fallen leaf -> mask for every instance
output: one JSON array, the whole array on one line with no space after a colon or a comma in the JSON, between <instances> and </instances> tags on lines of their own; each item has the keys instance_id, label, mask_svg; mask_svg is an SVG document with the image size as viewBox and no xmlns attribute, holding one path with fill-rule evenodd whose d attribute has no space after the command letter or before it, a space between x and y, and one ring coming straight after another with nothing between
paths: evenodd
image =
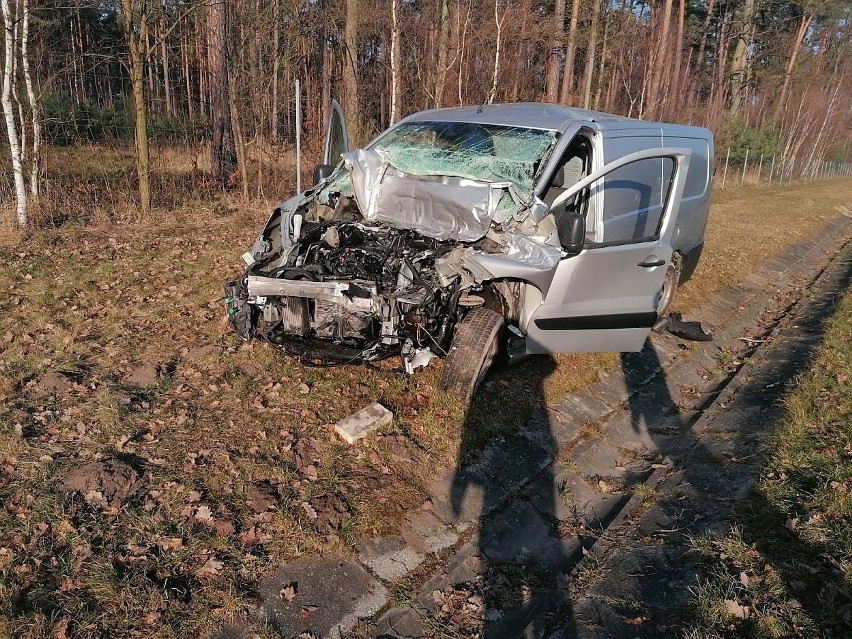
<instances>
[{"instance_id":1,"label":"fallen leaf","mask_svg":"<svg viewBox=\"0 0 852 639\"><path fill-rule=\"evenodd\" d=\"M751 579L750 578L747 574L746 572L741 572L739 576L739 579L742 585L747 588L749 587L751 583Z\"/></svg>"},{"instance_id":2,"label":"fallen leaf","mask_svg":"<svg viewBox=\"0 0 852 639\"><path fill-rule=\"evenodd\" d=\"M310 392L310 388L307 384L303 383L302 382L299 386L299 393L302 394L307 394Z\"/></svg>"},{"instance_id":3,"label":"fallen leaf","mask_svg":"<svg viewBox=\"0 0 852 639\"><path fill-rule=\"evenodd\" d=\"M183 546L183 542L181 538L166 537L168 538L162 538L158 541L158 545L162 550L167 551L171 551L180 550Z\"/></svg>"},{"instance_id":4,"label":"fallen leaf","mask_svg":"<svg viewBox=\"0 0 852 639\"><path fill-rule=\"evenodd\" d=\"M200 505L196 510L194 515L196 519L203 521L207 521L212 520L212 513L210 509L207 505Z\"/></svg>"},{"instance_id":5,"label":"fallen leaf","mask_svg":"<svg viewBox=\"0 0 852 639\"><path fill-rule=\"evenodd\" d=\"M307 502L302 502L302 506L306 513L308 517L311 521L315 521L318 516L317 511Z\"/></svg>"},{"instance_id":6,"label":"fallen leaf","mask_svg":"<svg viewBox=\"0 0 852 639\"><path fill-rule=\"evenodd\" d=\"M318 478L318 473L317 468L312 463L301 468L300 472L304 477L310 481L316 481Z\"/></svg>"},{"instance_id":7,"label":"fallen leaf","mask_svg":"<svg viewBox=\"0 0 852 639\"><path fill-rule=\"evenodd\" d=\"M227 536L231 535L235 532L235 528L232 523L227 521L219 520L215 521L213 526L217 533L223 536Z\"/></svg>"},{"instance_id":8,"label":"fallen leaf","mask_svg":"<svg viewBox=\"0 0 852 639\"><path fill-rule=\"evenodd\" d=\"M302 606L300 612L300 618L302 622L307 622L310 618L313 613L317 610L317 606Z\"/></svg>"},{"instance_id":9,"label":"fallen leaf","mask_svg":"<svg viewBox=\"0 0 852 639\"><path fill-rule=\"evenodd\" d=\"M638 616L633 618L625 618L625 623L636 626L640 626L650 618L642 616Z\"/></svg>"},{"instance_id":10,"label":"fallen leaf","mask_svg":"<svg viewBox=\"0 0 852 639\"><path fill-rule=\"evenodd\" d=\"M785 524L788 529L792 531L796 529L798 525L800 520L797 518L791 518L793 519L788 519Z\"/></svg>"},{"instance_id":11,"label":"fallen leaf","mask_svg":"<svg viewBox=\"0 0 852 639\"><path fill-rule=\"evenodd\" d=\"M159 612L154 611L143 617L142 621L147 625L153 625L157 622L161 615Z\"/></svg>"},{"instance_id":12,"label":"fallen leaf","mask_svg":"<svg viewBox=\"0 0 852 639\"><path fill-rule=\"evenodd\" d=\"M745 619L748 618L750 611L749 607L740 605L737 601L726 599L724 602L726 610L730 615L741 619Z\"/></svg>"},{"instance_id":13,"label":"fallen leaf","mask_svg":"<svg viewBox=\"0 0 852 639\"><path fill-rule=\"evenodd\" d=\"M802 604L796 599L791 599L786 602L787 606L792 609L800 609L802 608Z\"/></svg>"},{"instance_id":14,"label":"fallen leaf","mask_svg":"<svg viewBox=\"0 0 852 639\"><path fill-rule=\"evenodd\" d=\"M225 563L212 557L210 557L201 568L195 571L195 576L201 579L215 576L220 572Z\"/></svg>"},{"instance_id":15,"label":"fallen leaf","mask_svg":"<svg viewBox=\"0 0 852 639\"><path fill-rule=\"evenodd\" d=\"M291 602L295 597L298 591L298 582L294 581L286 584L279 592L281 599L287 602Z\"/></svg>"}]
</instances>

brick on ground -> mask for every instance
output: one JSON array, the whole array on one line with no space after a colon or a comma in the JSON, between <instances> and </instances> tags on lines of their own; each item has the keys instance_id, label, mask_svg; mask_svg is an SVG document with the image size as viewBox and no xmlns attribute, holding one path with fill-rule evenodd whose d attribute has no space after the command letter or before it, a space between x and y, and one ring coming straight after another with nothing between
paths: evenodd
<instances>
[{"instance_id":1,"label":"brick on ground","mask_svg":"<svg viewBox=\"0 0 852 639\"><path fill-rule=\"evenodd\" d=\"M373 403L339 421L334 427L336 432L350 445L365 437L376 430L391 423L393 419L393 413L377 402Z\"/></svg>"}]
</instances>

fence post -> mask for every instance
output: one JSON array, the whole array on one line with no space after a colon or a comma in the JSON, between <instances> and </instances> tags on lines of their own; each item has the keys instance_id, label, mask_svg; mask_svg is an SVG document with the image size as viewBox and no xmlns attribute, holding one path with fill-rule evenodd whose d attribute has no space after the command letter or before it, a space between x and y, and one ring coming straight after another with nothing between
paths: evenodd
<instances>
[{"instance_id":1,"label":"fence post","mask_svg":"<svg viewBox=\"0 0 852 639\"><path fill-rule=\"evenodd\" d=\"M774 168L775 162L775 155L773 154L771 162L769 177L768 184L769 185L771 186Z\"/></svg>"},{"instance_id":2,"label":"fence post","mask_svg":"<svg viewBox=\"0 0 852 639\"><path fill-rule=\"evenodd\" d=\"M748 161L749 149L746 149L746 153L743 166L741 180L741 187L744 185L744 181L747 168Z\"/></svg>"},{"instance_id":3,"label":"fence post","mask_svg":"<svg viewBox=\"0 0 852 639\"><path fill-rule=\"evenodd\" d=\"M764 157L762 153L761 153L759 162L758 175L757 173L756 185L760 186L759 185L760 178L762 170L762 166Z\"/></svg>"},{"instance_id":4,"label":"fence post","mask_svg":"<svg viewBox=\"0 0 852 639\"><path fill-rule=\"evenodd\" d=\"M723 175L723 180L722 184L721 189L725 188L727 172L728 172L728 166L730 154L730 146L727 151L727 153L724 170Z\"/></svg>"}]
</instances>

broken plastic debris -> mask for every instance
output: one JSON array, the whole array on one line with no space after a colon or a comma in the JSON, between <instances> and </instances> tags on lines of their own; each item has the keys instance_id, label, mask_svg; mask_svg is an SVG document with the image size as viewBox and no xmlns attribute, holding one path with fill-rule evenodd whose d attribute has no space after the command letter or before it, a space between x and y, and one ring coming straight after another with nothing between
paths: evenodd
<instances>
[{"instance_id":1,"label":"broken plastic debris","mask_svg":"<svg viewBox=\"0 0 852 639\"><path fill-rule=\"evenodd\" d=\"M421 368L425 368L431 361L433 359L437 357L430 349L424 348L422 349L418 349L412 357L405 359L405 367L406 371L409 375L413 374L416 369Z\"/></svg>"},{"instance_id":2,"label":"broken plastic debris","mask_svg":"<svg viewBox=\"0 0 852 639\"><path fill-rule=\"evenodd\" d=\"M241 258L245 263L248 267L254 264L256 260L254 258L250 252L244 252L246 253L242 254Z\"/></svg>"},{"instance_id":3,"label":"broken plastic debris","mask_svg":"<svg viewBox=\"0 0 852 639\"><path fill-rule=\"evenodd\" d=\"M678 313L673 312L668 317L664 319L666 330L677 337L687 340L696 341L712 341L713 337L711 333L706 333L699 322L686 322L682 320L682 316Z\"/></svg>"}]
</instances>

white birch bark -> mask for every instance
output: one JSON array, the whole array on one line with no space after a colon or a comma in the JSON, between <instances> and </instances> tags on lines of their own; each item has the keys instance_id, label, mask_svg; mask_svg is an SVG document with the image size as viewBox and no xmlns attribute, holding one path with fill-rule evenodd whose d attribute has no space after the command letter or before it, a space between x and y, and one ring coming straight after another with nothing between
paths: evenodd
<instances>
[{"instance_id":1,"label":"white birch bark","mask_svg":"<svg viewBox=\"0 0 852 639\"><path fill-rule=\"evenodd\" d=\"M9 0L0 0L5 36L5 63L4 67L1 102L4 114L10 148L16 195L16 214L18 225L23 228L28 225L27 196L19 135L12 102L12 91L14 50L13 46L16 36L10 8Z\"/></svg>"},{"instance_id":2,"label":"white birch bark","mask_svg":"<svg viewBox=\"0 0 852 639\"><path fill-rule=\"evenodd\" d=\"M495 0L494 8L494 12L496 27L496 41L494 67L493 71L492 82L487 101L488 104L492 104L496 97L498 74L501 49L501 36L503 20L499 16L499 0Z\"/></svg>"},{"instance_id":3,"label":"white birch bark","mask_svg":"<svg viewBox=\"0 0 852 639\"><path fill-rule=\"evenodd\" d=\"M42 119L40 97L35 92L31 74L28 51L29 29L29 0L22 0L23 18L20 52L23 72L29 104L33 135L32 144L32 153L30 163L30 193L34 202L38 201L40 195L41 175L41 153Z\"/></svg>"}]
</instances>

